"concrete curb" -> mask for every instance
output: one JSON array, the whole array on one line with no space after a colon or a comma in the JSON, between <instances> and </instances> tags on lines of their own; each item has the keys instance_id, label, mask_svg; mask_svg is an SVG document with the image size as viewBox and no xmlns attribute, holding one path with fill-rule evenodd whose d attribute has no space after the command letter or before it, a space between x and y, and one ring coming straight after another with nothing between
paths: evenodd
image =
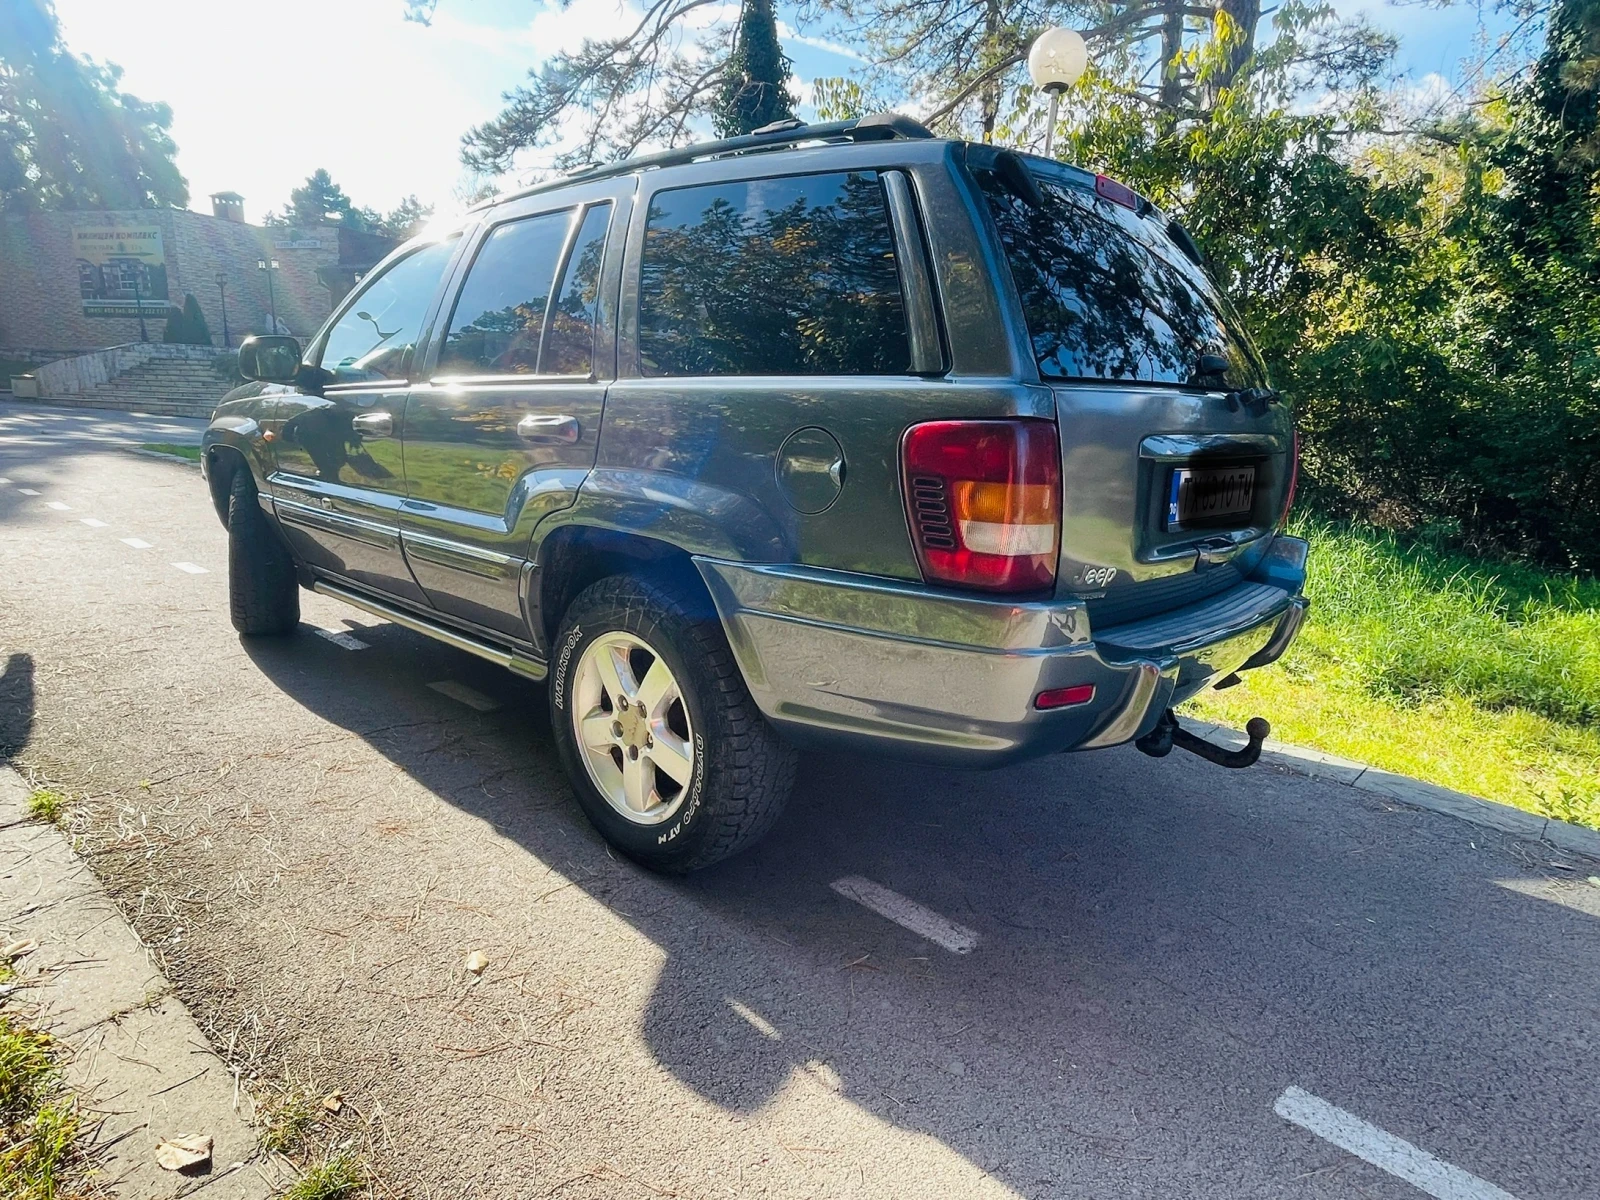
<instances>
[{"instance_id":1,"label":"concrete curb","mask_svg":"<svg viewBox=\"0 0 1600 1200\"><path fill-rule=\"evenodd\" d=\"M1264 744L1262 760L1308 777L1327 780L1386 797L1411 807L1439 813L1529 840L1539 840L1564 851L1600 860L1600 831L1532 813L1315 750L1269 740ZM1233 747L1246 745L1244 733L1221 725L1180 717L1183 727L1193 733Z\"/></svg>"},{"instance_id":2,"label":"concrete curb","mask_svg":"<svg viewBox=\"0 0 1600 1200\"><path fill-rule=\"evenodd\" d=\"M279 1167L257 1147L250 1100L152 962L143 944L59 829L26 816L29 788L15 771L0 766L0 942L32 941L36 945L13 964L19 981L0 1002L8 1010L23 1005L28 1025L47 1031L72 1052L62 1072L84 1116L85 1148L97 1181L112 1194L142 1200L168 1200L203 1188L207 1200L267 1200L287 1181ZM158 1140L187 1133L212 1137L210 1165L194 1175L161 1170L153 1155Z\"/></svg>"},{"instance_id":3,"label":"concrete curb","mask_svg":"<svg viewBox=\"0 0 1600 1200\"><path fill-rule=\"evenodd\" d=\"M178 463L198 470L200 466L199 462L176 455L167 454L162 452L147 450L142 447L130 446L122 446L121 449L128 453L151 459Z\"/></svg>"}]
</instances>

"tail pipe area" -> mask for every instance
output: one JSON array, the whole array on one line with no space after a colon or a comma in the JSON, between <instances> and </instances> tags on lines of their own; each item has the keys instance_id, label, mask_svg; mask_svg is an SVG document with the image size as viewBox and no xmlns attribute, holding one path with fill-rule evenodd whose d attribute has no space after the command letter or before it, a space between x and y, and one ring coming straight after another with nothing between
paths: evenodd
<instances>
[{"instance_id":1,"label":"tail pipe area","mask_svg":"<svg viewBox=\"0 0 1600 1200\"><path fill-rule=\"evenodd\" d=\"M1251 718L1246 725L1247 744L1240 749L1230 750L1207 741L1181 728L1173 709L1167 709L1153 729L1134 743L1141 752L1153 757L1164 757L1176 746L1224 767L1243 768L1255 764L1259 758L1263 743L1270 733L1270 724L1262 717Z\"/></svg>"}]
</instances>

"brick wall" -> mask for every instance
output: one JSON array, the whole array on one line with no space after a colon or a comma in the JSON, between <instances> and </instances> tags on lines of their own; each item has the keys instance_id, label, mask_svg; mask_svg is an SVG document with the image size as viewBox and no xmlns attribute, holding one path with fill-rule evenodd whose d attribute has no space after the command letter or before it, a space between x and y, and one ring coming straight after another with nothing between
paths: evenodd
<instances>
[{"instance_id":1,"label":"brick wall","mask_svg":"<svg viewBox=\"0 0 1600 1200\"><path fill-rule=\"evenodd\" d=\"M333 298L317 276L317 268L335 266L339 260L338 231L329 227L308 235L322 245L275 249L274 238L288 236L287 231L269 230L185 210L159 209L117 213L61 212L0 215L0 354L11 355L18 349L48 347L67 355L140 340L138 318L85 316L79 287L73 229L80 226L122 224L158 225L162 232L170 303L181 305L187 292L196 295L216 345L222 346L223 322L216 274L226 273L228 324L234 346L248 333L268 331L268 288L257 260L276 258L281 265L273 280L278 317L295 335L310 335L330 311ZM145 315L148 337L159 342L164 328L164 315Z\"/></svg>"}]
</instances>

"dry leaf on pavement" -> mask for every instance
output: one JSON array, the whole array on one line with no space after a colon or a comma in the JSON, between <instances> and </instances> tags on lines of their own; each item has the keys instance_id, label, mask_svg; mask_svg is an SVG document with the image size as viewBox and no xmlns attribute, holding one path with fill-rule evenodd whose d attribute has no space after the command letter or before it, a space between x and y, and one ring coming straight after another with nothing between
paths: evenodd
<instances>
[{"instance_id":1,"label":"dry leaf on pavement","mask_svg":"<svg viewBox=\"0 0 1600 1200\"><path fill-rule=\"evenodd\" d=\"M38 944L35 939L30 938L11 943L0 950L0 961L8 962L21 957L36 949Z\"/></svg>"},{"instance_id":2,"label":"dry leaf on pavement","mask_svg":"<svg viewBox=\"0 0 1600 1200\"><path fill-rule=\"evenodd\" d=\"M343 1090L336 1090L323 1098L321 1102L324 1109L332 1113L337 1113L341 1111L343 1106Z\"/></svg>"},{"instance_id":3,"label":"dry leaf on pavement","mask_svg":"<svg viewBox=\"0 0 1600 1200\"><path fill-rule=\"evenodd\" d=\"M465 965L467 971L475 975L481 975L489 963L487 956L481 951L475 950L468 955Z\"/></svg>"},{"instance_id":4,"label":"dry leaf on pavement","mask_svg":"<svg viewBox=\"0 0 1600 1200\"><path fill-rule=\"evenodd\" d=\"M155 1151L156 1160L163 1169L176 1171L198 1165L210 1159L212 1151L212 1138L208 1135L184 1134L165 1139L157 1144Z\"/></svg>"}]
</instances>

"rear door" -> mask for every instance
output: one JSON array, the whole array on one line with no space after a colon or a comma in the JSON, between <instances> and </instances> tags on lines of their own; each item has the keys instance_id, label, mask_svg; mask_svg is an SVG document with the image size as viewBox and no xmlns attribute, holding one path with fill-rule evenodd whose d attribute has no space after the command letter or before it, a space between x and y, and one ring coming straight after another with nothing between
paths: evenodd
<instances>
[{"instance_id":1,"label":"rear door","mask_svg":"<svg viewBox=\"0 0 1600 1200\"><path fill-rule=\"evenodd\" d=\"M420 603L424 597L408 570L400 546L398 512L405 493L400 438L413 359L424 319L459 243L458 236L420 246L374 273L348 300L339 318L311 348L307 360L327 371L332 378L318 393L294 388L277 403L276 416L281 423L274 440L276 469L270 481L277 513L301 557L314 567L370 589Z\"/></svg>"},{"instance_id":2,"label":"rear door","mask_svg":"<svg viewBox=\"0 0 1600 1200\"><path fill-rule=\"evenodd\" d=\"M522 596L532 529L549 512L570 505L595 459L606 388L615 364L607 297L616 294L615 270L607 271L608 234L633 185L626 183L523 205L495 218L480 234L436 329L427 379L410 390L405 417L405 498L401 512L404 545L412 570L431 603L443 612L525 641L530 636Z\"/></svg>"}]
</instances>

